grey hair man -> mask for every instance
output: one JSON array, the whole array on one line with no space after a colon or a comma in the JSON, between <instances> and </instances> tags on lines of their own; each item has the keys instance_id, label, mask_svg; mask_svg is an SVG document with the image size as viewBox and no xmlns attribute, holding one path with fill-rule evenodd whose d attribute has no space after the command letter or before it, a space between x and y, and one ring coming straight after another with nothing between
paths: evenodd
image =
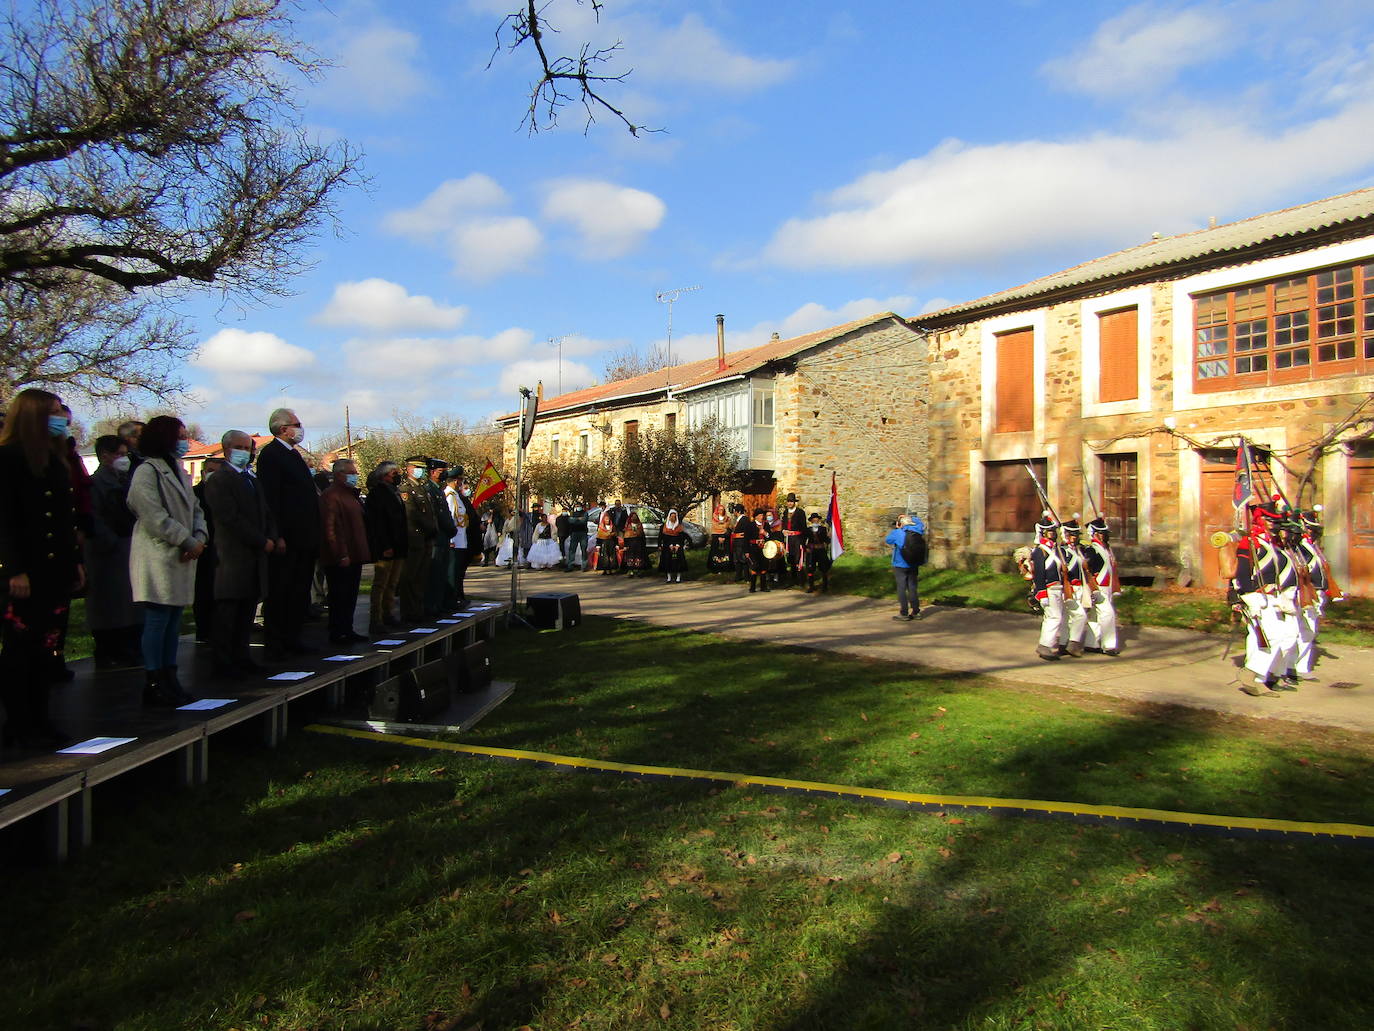
<instances>
[{"instance_id":1,"label":"grey hair man","mask_svg":"<svg viewBox=\"0 0 1374 1031\"><path fill-rule=\"evenodd\" d=\"M311 591L322 532L319 497L308 457L298 449L305 436L301 421L292 409L282 408L272 411L267 424L274 439L263 447L256 462L258 482L286 548L275 552L268 563L269 582L263 610L265 635L270 654L277 658L314 651L301 641L304 620L311 606Z\"/></svg>"}]
</instances>

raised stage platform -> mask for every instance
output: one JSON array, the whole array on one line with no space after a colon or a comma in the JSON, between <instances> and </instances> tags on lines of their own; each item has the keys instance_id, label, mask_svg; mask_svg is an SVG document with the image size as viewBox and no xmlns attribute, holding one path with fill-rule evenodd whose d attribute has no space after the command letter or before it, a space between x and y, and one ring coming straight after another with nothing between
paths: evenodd
<instances>
[{"instance_id":1,"label":"raised stage platform","mask_svg":"<svg viewBox=\"0 0 1374 1031\"><path fill-rule=\"evenodd\" d=\"M511 609L507 602L475 599L458 612L347 648L325 644L323 624L309 624L305 641L319 652L272 663L255 646L254 655L266 668L261 679L217 680L211 672L209 648L183 637L178 667L181 683L201 700L173 711L142 706L143 672L96 673L91 659L69 662L77 678L53 688L51 706L53 721L71 736L72 744L53 752L6 752L0 759L0 831L29 820L49 858L59 861L91 842L94 788L157 760L169 759L179 783L192 786L208 779L210 739L216 734L254 723L265 744L275 747L287 733L290 703L312 696L339 717L365 711L374 686L402 672L438 660L479 639L492 640ZM481 691L456 697L453 707L430 730L461 729L472 724L510 694L511 684L499 683Z\"/></svg>"}]
</instances>

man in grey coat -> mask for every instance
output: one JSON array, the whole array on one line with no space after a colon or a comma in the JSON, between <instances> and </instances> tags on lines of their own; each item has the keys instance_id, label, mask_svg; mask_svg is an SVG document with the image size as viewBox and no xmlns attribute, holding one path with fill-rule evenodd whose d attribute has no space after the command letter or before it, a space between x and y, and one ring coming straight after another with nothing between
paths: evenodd
<instances>
[{"instance_id":1,"label":"man in grey coat","mask_svg":"<svg viewBox=\"0 0 1374 1031\"><path fill-rule=\"evenodd\" d=\"M262 670L249 654L249 641L256 605L266 592L268 572L267 557L285 545L278 539L273 514L250 466L257 450L251 434L233 429L221 438L226 465L205 483L205 497L214 520L218 555L214 584L215 609L212 642L215 674L235 680Z\"/></svg>"},{"instance_id":2,"label":"man in grey coat","mask_svg":"<svg viewBox=\"0 0 1374 1031\"><path fill-rule=\"evenodd\" d=\"M143 664L136 647L142 631L142 614L133 602L130 578L129 560L134 518L125 501L131 464L126 443L114 435L103 435L96 440L95 451L99 465L91 477L92 531L84 543L87 578L86 617L94 643L94 659L97 670L107 671L138 668Z\"/></svg>"}]
</instances>

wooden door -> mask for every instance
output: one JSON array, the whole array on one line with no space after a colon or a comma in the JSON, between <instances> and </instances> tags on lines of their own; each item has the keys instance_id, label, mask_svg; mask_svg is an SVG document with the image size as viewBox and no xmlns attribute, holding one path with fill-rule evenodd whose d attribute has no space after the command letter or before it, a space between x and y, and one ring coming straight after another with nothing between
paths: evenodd
<instances>
[{"instance_id":1,"label":"wooden door","mask_svg":"<svg viewBox=\"0 0 1374 1031\"><path fill-rule=\"evenodd\" d=\"M1200 488L1200 532L1201 580L1196 586L1210 588L1224 588L1227 584L1220 574L1219 553L1209 539L1217 531L1232 531L1236 525L1233 495L1236 479L1233 457L1230 462L1217 461L1216 456L1204 455Z\"/></svg>"},{"instance_id":2,"label":"wooden door","mask_svg":"<svg viewBox=\"0 0 1374 1031\"><path fill-rule=\"evenodd\" d=\"M1340 585L1351 594L1367 596L1374 592L1374 449L1348 458L1347 482L1348 486L1347 509L1349 516L1348 574L1349 582Z\"/></svg>"},{"instance_id":3,"label":"wooden door","mask_svg":"<svg viewBox=\"0 0 1374 1031\"><path fill-rule=\"evenodd\" d=\"M756 471L751 473L743 486L740 503L744 505L751 518L756 508L774 508L776 504L777 481L770 473Z\"/></svg>"}]
</instances>

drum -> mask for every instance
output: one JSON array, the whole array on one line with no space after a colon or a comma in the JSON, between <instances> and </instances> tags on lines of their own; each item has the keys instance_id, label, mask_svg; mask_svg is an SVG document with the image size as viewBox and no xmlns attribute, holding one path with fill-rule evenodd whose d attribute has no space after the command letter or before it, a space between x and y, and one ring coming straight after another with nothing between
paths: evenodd
<instances>
[{"instance_id":1,"label":"drum","mask_svg":"<svg viewBox=\"0 0 1374 1031\"><path fill-rule=\"evenodd\" d=\"M765 558L771 561L782 554L782 547L776 540L770 539L762 545L762 553Z\"/></svg>"}]
</instances>

